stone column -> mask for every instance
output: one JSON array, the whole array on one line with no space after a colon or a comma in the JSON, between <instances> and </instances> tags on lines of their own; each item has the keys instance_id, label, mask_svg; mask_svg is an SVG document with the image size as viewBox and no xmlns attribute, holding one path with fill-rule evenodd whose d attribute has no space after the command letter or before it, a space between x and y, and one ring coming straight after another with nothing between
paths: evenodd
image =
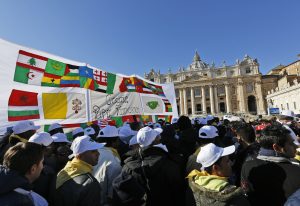
<instances>
[{"instance_id":1,"label":"stone column","mask_svg":"<svg viewBox=\"0 0 300 206\"><path fill-rule=\"evenodd\" d=\"M206 100L205 91L205 87L203 86L202 85L201 90L202 94L201 92L202 100L202 113L205 114L207 113L206 106Z\"/></svg>"},{"instance_id":2,"label":"stone column","mask_svg":"<svg viewBox=\"0 0 300 206\"><path fill-rule=\"evenodd\" d=\"M215 113L218 114L220 112L219 109L218 92L217 91L218 88L215 84L214 89L214 93L215 107Z\"/></svg>"},{"instance_id":3,"label":"stone column","mask_svg":"<svg viewBox=\"0 0 300 206\"><path fill-rule=\"evenodd\" d=\"M195 88L191 87L191 103L192 115L195 115L195 108L194 93L194 89Z\"/></svg>"},{"instance_id":4,"label":"stone column","mask_svg":"<svg viewBox=\"0 0 300 206\"><path fill-rule=\"evenodd\" d=\"M187 109L187 99L186 90L184 87L183 92L183 109L184 107L183 111L184 115L187 115L188 114Z\"/></svg>"},{"instance_id":5,"label":"stone column","mask_svg":"<svg viewBox=\"0 0 300 206\"><path fill-rule=\"evenodd\" d=\"M245 99L244 84L242 81L243 80L238 80L238 92L239 104L240 112L245 113L247 111L246 108Z\"/></svg>"},{"instance_id":6,"label":"stone column","mask_svg":"<svg viewBox=\"0 0 300 206\"><path fill-rule=\"evenodd\" d=\"M181 89L179 89L180 103L180 115L183 115L184 110L182 109L184 108L183 101L183 90Z\"/></svg>"},{"instance_id":7,"label":"stone column","mask_svg":"<svg viewBox=\"0 0 300 206\"><path fill-rule=\"evenodd\" d=\"M213 86L211 85L209 86L210 90L210 102L211 110L211 114L215 114L214 101L214 97Z\"/></svg>"},{"instance_id":8,"label":"stone column","mask_svg":"<svg viewBox=\"0 0 300 206\"><path fill-rule=\"evenodd\" d=\"M229 84L225 84L225 88L226 102L226 111L227 113L231 113L232 112L231 105L231 104L230 89Z\"/></svg>"},{"instance_id":9,"label":"stone column","mask_svg":"<svg viewBox=\"0 0 300 206\"><path fill-rule=\"evenodd\" d=\"M258 109L258 114L266 114L265 106L265 102L263 98L262 88L261 85L261 81L257 81L255 84L256 91L257 95Z\"/></svg>"}]
</instances>

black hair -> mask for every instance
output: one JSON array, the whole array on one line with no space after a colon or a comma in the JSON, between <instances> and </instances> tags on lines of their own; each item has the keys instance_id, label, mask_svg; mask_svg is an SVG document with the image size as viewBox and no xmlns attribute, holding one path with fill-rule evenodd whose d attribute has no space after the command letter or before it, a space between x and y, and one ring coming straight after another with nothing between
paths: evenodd
<instances>
[{"instance_id":1,"label":"black hair","mask_svg":"<svg viewBox=\"0 0 300 206\"><path fill-rule=\"evenodd\" d=\"M185 130L192 127L191 120L190 121L189 117L185 116L180 116L180 117L177 122L177 125L179 129L179 130L183 131L181 130Z\"/></svg>"},{"instance_id":2,"label":"black hair","mask_svg":"<svg viewBox=\"0 0 300 206\"><path fill-rule=\"evenodd\" d=\"M241 124L236 130L236 134L245 142L250 144L254 142L255 142L255 132L253 128L250 124Z\"/></svg>"},{"instance_id":3,"label":"black hair","mask_svg":"<svg viewBox=\"0 0 300 206\"><path fill-rule=\"evenodd\" d=\"M259 143L262 148L269 149L273 149L273 144L276 144L280 146L280 147L284 147L285 144L290 136L290 131L280 124L278 123L273 123L273 124L268 126L263 130L262 131L262 135L259 139Z\"/></svg>"}]
</instances>

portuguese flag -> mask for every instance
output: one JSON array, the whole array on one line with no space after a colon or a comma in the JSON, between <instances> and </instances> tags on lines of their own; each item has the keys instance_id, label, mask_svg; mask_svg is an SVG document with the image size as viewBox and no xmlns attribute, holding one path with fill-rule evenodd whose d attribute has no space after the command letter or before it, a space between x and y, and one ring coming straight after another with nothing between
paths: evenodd
<instances>
[{"instance_id":1,"label":"portuguese flag","mask_svg":"<svg viewBox=\"0 0 300 206\"><path fill-rule=\"evenodd\" d=\"M13 89L9 98L8 107L8 121L15 121L33 119L38 119L40 118L37 97L38 93L24 91L18 90Z\"/></svg>"}]
</instances>

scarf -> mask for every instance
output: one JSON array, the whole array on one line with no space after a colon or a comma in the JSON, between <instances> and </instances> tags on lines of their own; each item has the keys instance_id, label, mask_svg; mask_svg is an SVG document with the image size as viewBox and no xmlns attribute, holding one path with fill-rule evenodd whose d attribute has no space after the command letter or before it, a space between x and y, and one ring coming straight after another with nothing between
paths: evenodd
<instances>
[{"instance_id":1,"label":"scarf","mask_svg":"<svg viewBox=\"0 0 300 206\"><path fill-rule=\"evenodd\" d=\"M197 170L193 170L186 178L193 179L195 183L207 189L219 192L220 191L224 189L229 184L226 177L222 177L214 175L211 175L205 171L201 171L201 172Z\"/></svg>"},{"instance_id":2,"label":"scarf","mask_svg":"<svg viewBox=\"0 0 300 206\"><path fill-rule=\"evenodd\" d=\"M56 183L56 189L57 189L61 186L67 181L75 177L86 173L90 173L91 172L93 167L89 164L79 159L75 158L71 161L68 161L68 162L64 168L58 173Z\"/></svg>"},{"instance_id":3,"label":"scarf","mask_svg":"<svg viewBox=\"0 0 300 206\"><path fill-rule=\"evenodd\" d=\"M13 136L12 134L9 138L9 142L11 142L12 139L17 139L24 143L27 143L28 141L28 140L19 136L15 134Z\"/></svg>"}]
</instances>

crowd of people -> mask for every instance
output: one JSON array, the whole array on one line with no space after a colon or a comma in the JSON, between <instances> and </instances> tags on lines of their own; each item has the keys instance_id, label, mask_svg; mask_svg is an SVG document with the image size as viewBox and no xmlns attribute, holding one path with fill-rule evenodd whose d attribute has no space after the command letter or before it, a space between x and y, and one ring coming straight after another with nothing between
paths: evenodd
<instances>
[{"instance_id":1,"label":"crowd of people","mask_svg":"<svg viewBox=\"0 0 300 206\"><path fill-rule=\"evenodd\" d=\"M26 120L16 123L14 127L1 138L0 147L0 205L7 206L48 206L149 206L170 205L174 206L227 205L241 206L254 205L287 205L300 205L300 150L298 149L300 133L300 123L294 121L292 116L280 115L269 120L263 119L247 122L242 119L232 121L228 119L220 119L211 115L204 117L192 119L185 116L173 118L171 123L160 119L157 123L149 122L145 123L139 122L124 123L122 127L118 127L109 124L102 128L96 124L92 124L85 128L78 128L72 131L72 139L68 138L60 124L56 123L51 125L48 132L39 132L40 127L35 125L32 121Z\"/></svg>"}]
</instances>

